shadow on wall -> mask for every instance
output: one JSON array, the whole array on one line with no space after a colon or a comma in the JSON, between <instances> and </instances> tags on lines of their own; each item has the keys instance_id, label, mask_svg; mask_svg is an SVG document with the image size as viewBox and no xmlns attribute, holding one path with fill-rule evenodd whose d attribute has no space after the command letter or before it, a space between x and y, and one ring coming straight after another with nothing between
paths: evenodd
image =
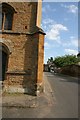
<instances>
[{"instance_id":1,"label":"shadow on wall","mask_svg":"<svg viewBox=\"0 0 80 120\"><path fill-rule=\"evenodd\" d=\"M24 67L24 71L27 73L24 75L23 84L24 86L22 87L27 88L27 91L24 91L30 94L35 94L36 89L37 90L36 86L37 72L37 63L38 57L37 53L38 49L38 44L36 39L34 39L34 36L29 36L28 35L27 40L25 44L25 52Z\"/></svg>"},{"instance_id":2,"label":"shadow on wall","mask_svg":"<svg viewBox=\"0 0 80 120\"><path fill-rule=\"evenodd\" d=\"M37 66L38 62L37 64L38 60L38 38L36 38L35 34L33 35L26 35L26 41L24 46L25 52L24 64L24 68L25 74L23 80L23 86L25 90L25 93L33 95L36 95L37 87L36 83L37 81ZM29 32L31 33L35 32L36 24L36 15L37 17L36 9L37 9L36 6L37 3L33 3L29 5L32 5L32 9L31 15L30 21ZM34 9L35 7L35 10L33 10Z\"/></svg>"}]
</instances>

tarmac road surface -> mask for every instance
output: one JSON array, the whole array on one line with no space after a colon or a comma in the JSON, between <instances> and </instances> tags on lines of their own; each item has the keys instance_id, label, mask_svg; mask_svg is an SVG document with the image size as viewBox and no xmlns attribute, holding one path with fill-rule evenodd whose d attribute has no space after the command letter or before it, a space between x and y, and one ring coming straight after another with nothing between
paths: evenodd
<instances>
[{"instance_id":1,"label":"tarmac road surface","mask_svg":"<svg viewBox=\"0 0 80 120\"><path fill-rule=\"evenodd\" d=\"M12 107L4 107L2 108L2 112L3 118L78 118L78 78L62 75L51 73L45 72L44 75L45 81L47 80L49 84L48 85L47 87L46 85L45 91L48 89L47 93L45 94L50 94L49 100L50 98L50 104L45 104L45 101L42 96L39 100L38 98L39 103L40 103L38 107L32 108ZM50 87L50 88L49 90L48 88ZM42 101L42 105L41 103Z\"/></svg>"},{"instance_id":2,"label":"tarmac road surface","mask_svg":"<svg viewBox=\"0 0 80 120\"><path fill-rule=\"evenodd\" d=\"M54 106L52 106L51 110L51 114L49 114L45 117L52 118L78 118L78 78L72 77L65 75L56 74L50 73L45 73L46 76L50 84L55 97L55 102Z\"/></svg>"}]
</instances>

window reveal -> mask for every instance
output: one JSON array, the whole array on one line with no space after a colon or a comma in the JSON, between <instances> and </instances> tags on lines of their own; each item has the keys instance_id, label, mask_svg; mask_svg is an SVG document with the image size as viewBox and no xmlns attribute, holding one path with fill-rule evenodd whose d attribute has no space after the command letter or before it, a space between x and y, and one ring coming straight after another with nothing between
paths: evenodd
<instances>
[{"instance_id":1,"label":"window reveal","mask_svg":"<svg viewBox=\"0 0 80 120\"><path fill-rule=\"evenodd\" d=\"M13 15L11 13L6 13L2 18L4 17L5 20L3 20L4 21L4 26L3 26L4 28L3 28L4 30L11 30L12 29L12 18L13 18ZM5 16L5 17L4 16Z\"/></svg>"},{"instance_id":2,"label":"window reveal","mask_svg":"<svg viewBox=\"0 0 80 120\"><path fill-rule=\"evenodd\" d=\"M13 14L15 12L10 7L9 8L5 4L2 4L2 11L0 10L0 30L12 30ZM0 9L1 9L1 8Z\"/></svg>"},{"instance_id":3,"label":"window reveal","mask_svg":"<svg viewBox=\"0 0 80 120\"><path fill-rule=\"evenodd\" d=\"M0 13L0 31L2 28L2 13Z\"/></svg>"}]
</instances>

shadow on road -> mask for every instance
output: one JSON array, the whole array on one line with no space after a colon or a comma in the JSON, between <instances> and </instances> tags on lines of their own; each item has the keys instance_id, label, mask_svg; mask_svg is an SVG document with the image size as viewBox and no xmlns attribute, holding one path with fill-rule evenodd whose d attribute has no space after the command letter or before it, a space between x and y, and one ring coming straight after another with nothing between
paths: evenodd
<instances>
[{"instance_id":1,"label":"shadow on road","mask_svg":"<svg viewBox=\"0 0 80 120\"><path fill-rule=\"evenodd\" d=\"M59 77L61 82L71 82L75 83L80 84L80 80L79 79L80 77L76 76L78 77L74 77L67 75L56 73L50 73L52 74L56 77Z\"/></svg>"}]
</instances>

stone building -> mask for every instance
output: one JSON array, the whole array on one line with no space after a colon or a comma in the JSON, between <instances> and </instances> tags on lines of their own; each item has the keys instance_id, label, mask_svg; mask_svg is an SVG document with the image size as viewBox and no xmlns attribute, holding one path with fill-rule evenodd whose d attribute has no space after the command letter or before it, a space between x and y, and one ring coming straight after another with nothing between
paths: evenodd
<instances>
[{"instance_id":1,"label":"stone building","mask_svg":"<svg viewBox=\"0 0 80 120\"><path fill-rule=\"evenodd\" d=\"M3 90L9 92L16 92L32 94L36 95L38 93L43 91L43 69L44 51L44 37L45 33L43 31L40 27L41 21L41 8L42 4L41 0L38 1L40 2L1 2L0 5L0 54L2 54L2 74Z\"/></svg>"}]
</instances>

